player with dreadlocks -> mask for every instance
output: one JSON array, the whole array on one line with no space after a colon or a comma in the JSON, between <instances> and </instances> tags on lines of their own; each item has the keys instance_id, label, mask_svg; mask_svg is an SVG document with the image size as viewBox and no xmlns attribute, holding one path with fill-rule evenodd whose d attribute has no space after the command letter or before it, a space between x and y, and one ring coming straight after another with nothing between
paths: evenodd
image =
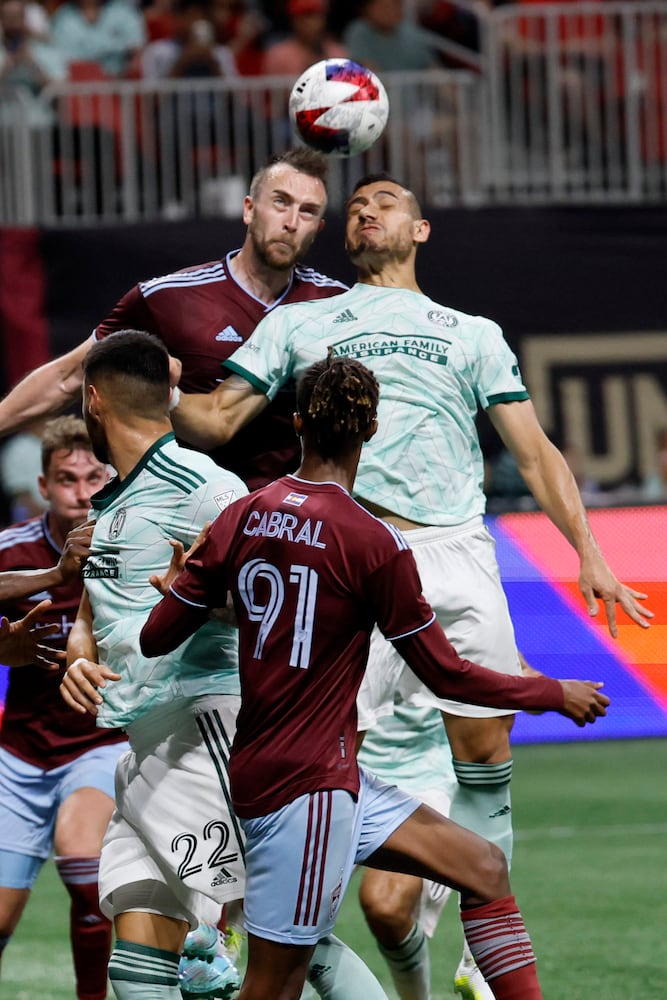
<instances>
[{"instance_id":1,"label":"player with dreadlocks","mask_svg":"<svg viewBox=\"0 0 667 1000\"><path fill-rule=\"evenodd\" d=\"M406 872L453 886L460 892L463 926L475 958L499 1000L538 1000L541 996L531 944L510 888L506 860L499 849L356 765L356 696L365 668L371 630L375 621L420 678L439 695L488 705L560 711L581 725L604 713L607 700L593 683L504 675L458 658L423 596L413 556L400 531L361 508L350 496L362 447L375 433L379 390L375 377L358 361L342 358L317 363L306 370L298 388L294 425L303 445L300 469L231 505L217 517L206 540L150 615L141 635L142 652L152 657L174 649L207 620L210 609L222 606L231 590L239 624L242 701L231 756L231 791L247 840L245 914L248 933L248 967L238 1000L297 1000L315 943L331 930L354 864Z\"/></svg>"}]
</instances>

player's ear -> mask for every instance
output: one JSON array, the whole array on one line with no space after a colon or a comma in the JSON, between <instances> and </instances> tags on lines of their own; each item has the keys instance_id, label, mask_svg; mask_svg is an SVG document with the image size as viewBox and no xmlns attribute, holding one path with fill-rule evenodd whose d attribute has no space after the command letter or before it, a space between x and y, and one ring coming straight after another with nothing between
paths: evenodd
<instances>
[{"instance_id":1,"label":"player's ear","mask_svg":"<svg viewBox=\"0 0 667 1000\"><path fill-rule=\"evenodd\" d=\"M319 223L318 225L318 229L317 231L319 235L325 226L326 222L324 218L322 218Z\"/></svg>"},{"instance_id":2,"label":"player's ear","mask_svg":"<svg viewBox=\"0 0 667 1000\"><path fill-rule=\"evenodd\" d=\"M253 200L250 195L245 195L243 202L243 207L242 220L245 225L249 224L252 218Z\"/></svg>"},{"instance_id":3,"label":"player's ear","mask_svg":"<svg viewBox=\"0 0 667 1000\"><path fill-rule=\"evenodd\" d=\"M293 426L297 437L301 438L303 433L303 420L301 416L297 411L293 415Z\"/></svg>"},{"instance_id":4,"label":"player's ear","mask_svg":"<svg viewBox=\"0 0 667 1000\"><path fill-rule=\"evenodd\" d=\"M45 501L49 500L46 477L43 473L38 476L37 483L40 495Z\"/></svg>"},{"instance_id":5,"label":"player's ear","mask_svg":"<svg viewBox=\"0 0 667 1000\"><path fill-rule=\"evenodd\" d=\"M96 417L99 415L100 403L100 396L94 385L88 383L84 385L84 415L86 410L93 416Z\"/></svg>"},{"instance_id":6,"label":"player's ear","mask_svg":"<svg viewBox=\"0 0 667 1000\"><path fill-rule=\"evenodd\" d=\"M364 437L364 444L371 440L376 433L378 429L378 422L376 418L374 418L369 427Z\"/></svg>"},{"instance_id":7,"label":"player's ear","mask_svg":"<svg viewBox=\"0 0 667 1000\"><path fill-rule=\"evenodd\" d=\"M425 243L429 238L431 230L429 221L425 219L415 220L413 231L413 238L416 243Z\"/></svg>"}]
</instances>

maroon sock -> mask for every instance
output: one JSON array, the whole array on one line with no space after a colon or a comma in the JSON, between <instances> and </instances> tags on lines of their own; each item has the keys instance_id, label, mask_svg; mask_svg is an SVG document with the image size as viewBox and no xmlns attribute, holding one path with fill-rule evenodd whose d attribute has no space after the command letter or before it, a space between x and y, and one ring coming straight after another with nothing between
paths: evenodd
<instances>
[{"instance_id":1,"label":"maroon sock","mask_svg":"<svg viewBox=\"0 0 667 1000\"><path fill-rule=\"evenodd\" d=\"M55 861L61 879L67 890L71 900L70 917L70 933L78 1000L107 1000L107 967L111 948L112 930L111 923L99 910L98 879L99 858L57 857Z\"/></svg>"},{"instance_id":2,"label":"maroon sock","mask_svg":"<svg viewBox=\"0 0 667 1000\"><path fill-rule=\"evenodd\" d=\"M461 917L467 942L479 968L498 1000L542 1000L542 994L537 977L535 955L520 912L512 895L484 905L461 910Z\"/></svg>"}]
</instances>

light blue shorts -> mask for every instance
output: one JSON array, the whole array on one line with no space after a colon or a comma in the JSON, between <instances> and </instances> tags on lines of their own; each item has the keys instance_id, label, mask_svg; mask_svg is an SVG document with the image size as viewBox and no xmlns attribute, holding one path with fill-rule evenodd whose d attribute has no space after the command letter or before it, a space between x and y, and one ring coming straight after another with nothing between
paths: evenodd
<instances>
[{"instance_id":1,"label":"light blue shorts","mask_svg":"<svg viewBox=\"0 0 667 1000\"><path fill-rule=\"evenodd\" d=\"M114 799L114 776L118 758L130 748L126 742L92 748L75 759L57 768L45 770L26 762L0 747L0 879L0 886L15 888L31 888L44 860L50 856L57 814L62 803L74 792L81 788L90 787L98 789Z\"/></svg>"},{"instance_id":2,"label":"light blue shorts","mask_svg":"<svg viewBox=\"0 0 667 1000\"><path fill-rule=\"evenodd\" d=\"M246 930L259 937L286 944L313 945L331 931L355 864L361 863L381 847L388 838L420 805L418 800L360 768L361 785L358 800L345 790L325 790L301 796L281 809L265 816L241 821L246 837L246 889L244 906Z\"/></svg>"}]
</instances>

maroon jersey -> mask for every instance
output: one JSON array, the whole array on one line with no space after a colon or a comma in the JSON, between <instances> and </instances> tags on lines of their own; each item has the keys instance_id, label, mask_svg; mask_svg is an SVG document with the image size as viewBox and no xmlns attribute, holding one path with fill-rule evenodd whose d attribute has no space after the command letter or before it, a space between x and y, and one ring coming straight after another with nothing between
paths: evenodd
<instances>
[{"instance_id":1,"label":"maroon jersey","mask_svg":"<svg viewBox=\"0 0 667 1000\"><path fill-rule=\"evenodd\" d=\"M304 793L336 787L358 793L359 781L355 750L357 734L356 698L367 660L370 633L375 622L424 681L441 697L517 708L531 681L494 673L458 657L423 596L414 557L401 532L362 509L345 490L333 483L309 483L290 475L232 505L217 518L206 541L174 583L171 593L152 613L141 635L142 648L149 657L174 647L206 617L209 608L224 606L228 589L233 593L240 632L241 706L231 758L232 796L235 810L242 817L260 816L275 810ZM561 684L547 678L532 685L533 697L539 686L545 701L537 707L563 707Z\"/></svg>"},{"instance_id":2,"label":"maroon jersey","mask_svg":"<svg viewBox=\"0 0 667 1000\"><path fill-rule=\"evenodd\" d=\"M180 385L184 392L208 393L227 377L222 366L238 347L249 338L259 322L276 306L337 295L347 290L347 286L306 267L296 267L282 296L269 307L236 282L228 264L235 251L222 260L194 266L138 284L121 299L104 322L93 331L97 339L122 329L143 329L159 337L172 355L181 361L183 367ZM294 385L288 385L256 420L236 434L233 441L211 454L218 464L237 473L252 490L296 469L299 463L299 446L291 423L295 407Z\"/></svg>"},{"instance_id":3,"label":"maroon jersey","mask_svg":"<svg viewBox=\"0 0 667 1000\"><path fill-rule=\"evenodd\" d=\"M49 770L68 762L95 746L118 742L126 738L122 731L98 729L91 715L80 715L67 706L60 694L59 688L65 667L52 672L36 667L11 668L0 735L0 745L16 756L44 770ZM47 515L17 524L0 533L0 572L49 568L57 562L61 552L48 531ZM54 604L41 618L43 624L57 623L59 631L48 639L50 645L63 649L77 612L83 588L81 581L75 581L15 602L3 604L2 613L11 619L20 619L39 601L50 597Z\"/></svg>"}]
</instances>

